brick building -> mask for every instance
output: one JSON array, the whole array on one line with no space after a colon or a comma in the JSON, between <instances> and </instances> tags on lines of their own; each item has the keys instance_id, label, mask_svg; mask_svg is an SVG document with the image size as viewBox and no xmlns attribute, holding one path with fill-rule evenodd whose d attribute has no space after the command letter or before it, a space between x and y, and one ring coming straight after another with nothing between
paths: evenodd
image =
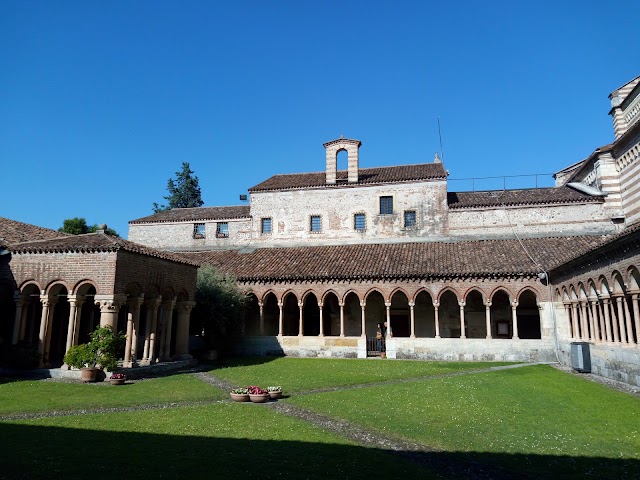
<instances>
[{"instance_id":1,"label":"brick building","mask_svg":"<svg viewBox=\"0 0 640 480\"><path fill-rule=\"evenodd\" d=\"M341 138L325 143L325 171L310 173L276 175L249 189L250 205L177 209L130 221L130 240L173 251L201 264L209 264L237 279L253 301L235 348L243 353L279 353L315 356L368 356L377 322L388 321L386 349L390 358L485 360L529 360L570 362L570 342L589 341L594 371L640 385L638 287L640 199L639 174L640 116L640 76L611 94L615 141L594 151L588 158L556 173L556 187L497 191L449 192L446 171L437 154L433 163L361 169L358 140ZM339 151L346 151L346 169L337 169Z\"/></svg>"},{"instance_id":2,"label":"brick building","mask_svg":"<svg viewBox=\"0 0 640 480\"><path fill-rule=\"evenodd\" d=\"M110 325L113 329L127 334L124 362L125 367L173 358L182 358L188 355L189 316L194 303L197 266L187 259L109 235L102 230L86 235L69 235L0 217L0 241L3 245L0 266L0 338L5 342L36 345L45 365L60 366L64 355L70 346L88 341L90 332L98 325Z\"/></svg>"}]
</instances>

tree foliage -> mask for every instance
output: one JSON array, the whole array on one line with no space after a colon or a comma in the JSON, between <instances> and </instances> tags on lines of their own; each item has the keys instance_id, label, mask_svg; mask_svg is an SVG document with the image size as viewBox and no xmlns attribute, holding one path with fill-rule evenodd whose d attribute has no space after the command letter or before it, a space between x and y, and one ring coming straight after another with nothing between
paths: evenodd
<instances>
[{"instance_id":1,"label":"tree foliage","mask_svg":"<svg viewBox=\"0 0 640 480\"><path fill-rule=\"evenodd\" d=\"M176 172L176 178L168 180L167 188L169 195L162 198L168 201L168 205L160 205L154 202L152 210L156 213L175 208L181 208L198 207L202 206L204 202L202 201L198 178L191 169L188 162L182 162L182 171Z\"/></svg>"},{"instance_id":2,"label":"tree foliage","mask_svg":"<svg viewBox=\"0 0 640 480\"><path fill-rule=\"evenodd\" d=\"M239 288L235 280L220 274L209 266L203 266L198 269L196 292L196 305L192 317L191 328L199 333L204 332L204 338L208 349L220 348L225 344L224 340L235 333L239 332L243 321L248 297Z\"/></svg>"},{"instance_id":3,"label":"tree foliage","mask_svg":"<svg viewBox=\"0 0 640 480\"><path fill-rule=\"evenodd\" d=\"M96 232L101 227L97 224L91 225L87 225L86 218L77 217L70 219L64 219L62 227L57 230L64 233L76 235ZM119 237L119 234L115 230L110 228L106 228L105 232L113 236Z\"/></svg>"}]
</instances>

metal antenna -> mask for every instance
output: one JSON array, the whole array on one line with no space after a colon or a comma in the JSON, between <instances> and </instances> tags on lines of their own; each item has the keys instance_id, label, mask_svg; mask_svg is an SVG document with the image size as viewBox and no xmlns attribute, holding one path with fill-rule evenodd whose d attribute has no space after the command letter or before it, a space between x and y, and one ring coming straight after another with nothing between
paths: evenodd
<instances>
[{"instance_id":1,"label":"metal antenna","mask_svg":"<svg viewBox=\"0 0 640 480\"><path fill-rule=\"evenodd\" d=\"M438 115L437 119L438 123L438 131L439 135L440 149L441 158L444 162L444 156L442 144L441 128L440 123L440 118Z\"/></svg>"}]
</instances>

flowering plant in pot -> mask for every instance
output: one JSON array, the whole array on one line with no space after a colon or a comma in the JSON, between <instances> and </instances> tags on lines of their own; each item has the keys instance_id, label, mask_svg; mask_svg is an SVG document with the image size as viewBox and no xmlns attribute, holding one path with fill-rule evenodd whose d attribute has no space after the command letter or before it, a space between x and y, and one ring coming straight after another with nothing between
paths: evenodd
<instances>
[{"instance_id":1,"label":"flowering plant in pot","mask_svg":"<svg viewBox=\"0 0 640 480\"><path fill-rule=\"evenodd\" d=\"M112 374L109 379L110 383L113 385L121 385L125 383L126 379L127 378L125 374L121 373L112 373Z\"/></svg>"},{"instance_id":2,"label":"flowering plant in pot","mask_svg":"<svg viewBox=\"0 0 640 480\"><path fill-rule=\"evenodd\" d=\"M271 399L276 399L281 397L282 395L282 387L280 386L268 386L267 389Z\"/></svg>"},{"instance_id":3,"label":"flowering plant in pot","mask_svg":"<svg viewBox=\"0 0 640 480\"><path fill-rule=\"evenodd\" d=\"M269 392L257 386L249 386L247 389L249 393L250 400L255 403L263 403L267 401L270 397Z\"/></svg>"},{"instance_id":4,"label":"flowering plant in pot","mask_svg":"<svg viewBox=\"0 0 640 480\"><path fill-rule=\"evenodd\" d=\"M118 353L124 345L125 336L121 333L117 334L113 332L110 326L100 326L90 335L91 339L88 343L72 346L68 351L64 358L64 362L71 367L77 368L82 370L82 378L83 382L95 382L98 371L102 369L112 370L117 367Z\"/></svg>"},{"instance_id":5,"label":"flowering plant in pot","mask_svg":"<svg viewBox=\"0 0 640 480\"><path fill-rule=\"evenodd\" d=\"M247 388L236 388L232 390L231 389L230 395L232 400L238 402L245 402L250 400L249 392Z\"/></svg>"}]
</instances>

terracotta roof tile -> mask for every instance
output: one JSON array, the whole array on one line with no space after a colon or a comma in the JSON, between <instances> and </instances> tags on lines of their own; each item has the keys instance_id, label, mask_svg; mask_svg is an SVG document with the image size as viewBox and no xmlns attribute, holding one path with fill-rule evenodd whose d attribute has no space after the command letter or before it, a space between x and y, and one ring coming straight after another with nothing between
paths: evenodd
<instances>
[{"instance_id":1,"label":"terracotta roof tile","mask_svg":"<svg viewBox=\"0 0 640 480\"><path fill-rule=\"evenodd\" d=\"M600 203L605 200L601 197L594 197L565 186L557 187L532 189L474 192L448 192L447 197L450 210L451 209L482 207L487 207L521 205L554 204L574 203L593 202Z\"/></svg>"},{"instance_id":2,"label":"terracotta roof tile","mask_svg":"<svg viewBox=\"0 0 640 480\"><path fill-rule=\"evenodd\" d=\"M404 165L399 166L366 168L360 168L358 172L358 185L405 182L427 180L446 179L447 174L442 163L428 163L424 164ZM311 173L283 174L273 176L248 190L251 192L274 190L296 189L312 187L322 187L327 186L325 172L315 172ZM347 183L348 171L337 171L337 185L355 185Z\"/></svg>"},{"instance_id":3,"label":"terracotta roof tile","mask_svg":"<svg viewBox=\"0 0 640 480\"><path fill-rule=\"evenodd\" d=\"M24 242L11 245L10 249L12 253L23 254L38 254L74 252L75 253L112 252L120 250L151 256L179 263L193 265L198 265L188 258L174 253L162 251L103 233L96 232L87 234L69 236L50 239Z\"/></svg>"},{"instance_id":4,"label":"terracotta roof tile","mask_svg":"<svg viewBox=\"0 0 640 480\"><path fill-rule=\"evenodd\" d=\"M58 231L8 219L0 216L0 243L9 246L13 244L31 240L51 239L68 237L70 235Z\"/></svg>"},{"instance_id":5,"label":"terracotta roof tile","mask_svg":"<svg viewBox=\"0 0 640 480\"><path fill-rule=\"evenodd\" d=\"M129 224L165 222L194 221L215 220L225 220L243 218L250 218L250 209L249 205L242 205L240 206L207 207L177 208L161 212L134 220L129 221Z\"/></svg>"},{"instance_id":6,"label":"terracotta roof tile","mask_svg":"<svg viewBox=\"0 0 640 480\"><path fill-rule=\"evenodd\" d=\"M461 242L434 242L274 248L257 249L249 253L242 253L238 250L190 252L179 254L202 264L211 265L223 273L247 282L274 281L373 279L388 278L414 278L537 274L542 269L547 270L568 260L576 253L590 249L602 243L602 237L561 237L553 238L525 239L521 243L516 240L492 240ZM523 249L522 244L541 266L537 267L529 258Z\"/></svg>"}]
</instances>

